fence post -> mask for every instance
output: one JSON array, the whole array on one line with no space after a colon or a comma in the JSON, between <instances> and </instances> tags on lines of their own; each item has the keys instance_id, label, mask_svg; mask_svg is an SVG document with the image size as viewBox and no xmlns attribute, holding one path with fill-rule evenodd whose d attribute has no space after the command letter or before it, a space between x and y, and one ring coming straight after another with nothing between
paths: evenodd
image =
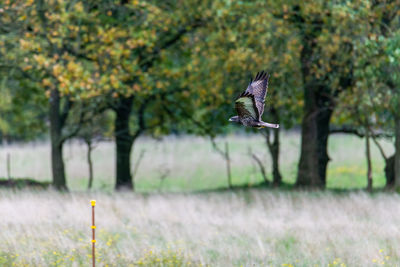
<instances>
[{"instance_id":1,"label":"fence post","mask_svg":"<svg viewBox=\"0 0 400 267\"><path fill-rule=\"evenodd\" d=\"M91 225L92 233L92 257L93 267L95 267L95 245L96 241L95 236L95 228L96 230L95 221L95 210L96 200L91 200L92 212L92 227Z\"/></svg>"}]
</instances>

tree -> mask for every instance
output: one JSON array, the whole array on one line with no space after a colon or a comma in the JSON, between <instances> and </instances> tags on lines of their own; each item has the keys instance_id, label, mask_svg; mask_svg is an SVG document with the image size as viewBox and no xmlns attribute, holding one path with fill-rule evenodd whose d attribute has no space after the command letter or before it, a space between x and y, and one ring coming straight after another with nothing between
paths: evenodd
<instances>
[{"instance_id":1,"label":"tree","mask_svg":"<svg viewBox=\"0 0 400 267\"><path fill-rule=\"evenodd\" d=\"M205 27L199 29L186 45L193 47L190 63L186 65L188 75L185 85L193 89L196 108L198 109L195 125L202 125L196 133L203 135L214 135L227 132L228 117L234 113L234 100L237 95L246 88L248 79L258 71L265 70L270 73L269 89L267 94L265 112L264 116L288 128L292 126L298 118L301 95L298 63L296 59L298 52L298 40L284 26L281 20L274 19L270 4L263 1L244 2L240 1L228 2L215 1L208 12L215 12ZM266 143L272 159L274 184L278 186L281 182L281 175L279 171L279 131L274 131L269 135L265 135ZM252 129L245 129L249 131L260 132Z\"/></svg>"},{"instance_id":2,"label":"tree","mask_svg":"<svg viewBox=\"0 0 400 267\"><path fill-rule=\"evenodd\" d=\"M71 109L80 97L89 97L94 85L94 80L90 71L91 67L87 59L80 54L80 44L84 42L82 29L89 30L91 20L84 20L85 15L81 1L72 6L66 1L55 1L49 2L41 0L34 1L22 1L12 2L7 1L3 7L2 25L10 25L4 28L11 32L8 42L14 44L13 49L8 51L8 57L14 60L14 68L18 69L24 76L25 80L35 85L39 94L48 98L48 117L50 124L51 150L53 185L58 189L63 190L67 189L62 152L63 145L66 140L76 134L77 128L70 132L66 132L67 120ZM27 91L28 87L23 89Z\"/></svg>"},{"instance_id":3,"label":"tree","mask_svg":"<svg viewBox=\"0 0 400 267\"><path fill-rule=\"evenodd\" d=\"M101 41L92 47L88 47L90 57L101 67L100 72L105 82L104 86L106 93L110 95L109 105L116 115L114 124L116 144L116 189L134 189L131 172L131 154L132 148L137 138L146 132L155 135L166 133L173 127L166 113L166 107L175 99L187 89L183 88L177 89L179 83L174 80L179 80L179 67L185 59L184 55L180 53L178 43L184 42L185 36L201 26L205 23L201 14L193 7L201 8L204 4L199 7L197 1L187 1L183 3L176 1L161 2L153 1L129 4L123 1L98 7L100 13L105 13L109 16L102 19L101 24L106 25L105 29L99 29L93 33ZM186 103L190 99L182 98Z\"/></svg>"},{"instance_id":4,"label":"tree","mask_svg":"<svg viewBox=\"0 0 400 267\"><path fill-rule=\"evenodd\" d=\"M36 138L45 132L44 113L44 109L45 97L37 94L40 90L35 83L29 80L23 69L19 68L24 59L20 57L21 52L17 49L19 44L15 42L15 33L18 29L20 25L21 21L14 21L16 13L14 9L9 9L8 6L0 7L0 145L3 140L9 141L28 140Z\"/></svg>"},{"instance_id":5,"label":"tree","mask_svg":"<svg viewBox=\"0 0 400 267\"><path fill-rule=\"evenodd\" d=\"M36 84L49 99L49 115L52 150L53 182L58 189L66 189L66 182L62 157L62 149L64 141L76 134L77 130L66 133L66 126L72 107L82 99L89 99L96 96L102 95L107 106L115 111L116 165L116 188L132 188L130 168L130 156L132 147L136 139L145 132L157 135L169 131L170 122L165 115L165 108L170 100L187 89L176 90L179 78L183 77L178 70L186 56L179 53L177 43L184 41L185 36L204 24L206 16L200 16L198 10L208 5L203 1L199 7L197 1L186 2L174 1L163 2L153 1L78 1L74 2L64 1L21 1L17 3L7 3L4 8L8 22L17 16L19 23L15 30L13 42L20 45L16 48L24 60L20 62L19 67L34 80ZM188 103L188 98L179 98Z\"/></svg>"},{"instance_id":6,"label":"tree","mask_svg":"<svg viewBox=\"0 0 400 267\"><path fill-rule=\"evenodd\" d=\"M13 68L8 69L4 69L0 86L0 144L4 141L8 142L23 141L31 140L42 137L46 130L45 122L43 119L45 116L45 98L37 95L38 88L31 84L27 83L18 71L13 71Z\"/></svg>"},{"instance_id":7,"label":"tree","mask_svg":"<svg viewBox=\"0 0 400 267\"><path fill-rule=\"evenodd\" d=\"M400 51L399 47L400 43L400 35L398 17L400 1L390 1L385 5L376 7L377 11L381 14L381 25L379 29L381 34L378 38L378 42L382 41L384 45L382 50L383 50L384 59L380 67L380 78L386 86L388 95L390 100L386 103L382 103L388 105L387 110L394 122L394 134L395 140L394 144L395 148L394 161L394 188L399 190L400 186L400 117L399 113L400 107L400 77L398 73L400 70L400 64L398 63L400 58Z\"/></svg>"},{"instance_id":8,"label":"tree","mask_svg":"<svg viewBox=\"0 0 400 267\"><path fill-rule=\"evenodd\" d=\"M372 166L370 143L371 137L381 150L382 149L376 140L374 129L378 128L381 124L375 119L380 110L376 106L374 99L377 92L374 87L375 83L367 84L360 82L357 76L359 73L355 66L355 76L358 81L354 87L341 94L339 98L339 103L336 109L336 119L333 120L333 123L337 124L345 122L347 125L351 124L351 131L347 132L365 138L365 151L367 167L367 185L366 190L371 192L373 187ZM345 128L342 128L340 131L345 132Z\"/></svg>"},{"instance_id":9,"label":"tree","mask_svg":"<svg viewBox=\"0 0 400 267\"><path fill-rule=\"evenodd\" d=\"M274 12L275 18L282 20L285 26L289 28L291 32L297 36L299 44L298 58L300 66L303 85L304 108L302 122L302 131L301 152L296 185L301 186L326 187L326 171L329 158L327 151L328 140L332 115L337 105L338 96L344 91L352 87L354 83L353 74L353 61L354 47L351 41L366 35L366 28L362 22L367 18L368 3L357 2L351 3L316 1L312 2L295 3L291 6L287 5L276 5Z\"/></svg>"},{"instance_id":10,"label":"tree","mask_svg":"<svg viewBox=\"0 0 400 267\"><path fill-rule=\"evenodd\" d=\"M347 96L347 100L342 101L352 109L362 111L362 115L357 117L362 119L370 125L363 131L371 134L372 138L378 146L386 163L385 171L387 175L387 187L390 188L396 187L396 181L400 181L400 176L396 176L396 171L400 173L396 168L396 159L398 159L400 165L400 135L398 131L400 123L398 119L398 114L400 98L399 84L399 78L397 74L399 70L398 62L400 51L398 48L400 44L399 33L398 28L399 24L398 19L399 1L388 1L384 3L374 1L368 6L369 12L368 35L363 38L354 41L355 51L355 61L354 76L357 81L354 87ZM374 137L374 128L387 133L383 136L394 136L395 153L392 157L387 157L379 143ZM359 99L354 101L350 99Z\"/></svg>"},{"instance_id":11,"label":"tree","mask_svg":"<svg viewBox=\"0 0 400 267\"><path fill-rule=\"evenodd\" d=\"M75 138L77 138L85 143L87 147L86 157L88 165L88 190L92 189L94 177L93 163L92 156L92 152L98 142L109 139L112 135L112 126L113 116L111 116L110 112L101 112L98 107L104 100L100 97L84 101L79 105L75 105L71 115L69 123L70 127L76 127L76 124L82 123Z\"/></svg>"}]
</instances>

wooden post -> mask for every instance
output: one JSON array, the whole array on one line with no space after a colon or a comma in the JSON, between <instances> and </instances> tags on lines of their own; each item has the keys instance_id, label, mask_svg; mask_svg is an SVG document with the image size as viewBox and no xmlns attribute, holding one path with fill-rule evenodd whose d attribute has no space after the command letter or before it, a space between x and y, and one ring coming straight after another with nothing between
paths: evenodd
<instances>
[{"instance_id":1,"label":"wooden post","mask_svg":"<svg viewBox=\"0 0 400 267\"><path fill-rule=\"evenodd\" d=\"M95 228L96 230L95 221L95 210L96 200L91 200L92 212L92 227L91 225L92 233L92 257L93 267L95 267L95 245L96 241L95 236Z\"/></svg>"}]
</instances>

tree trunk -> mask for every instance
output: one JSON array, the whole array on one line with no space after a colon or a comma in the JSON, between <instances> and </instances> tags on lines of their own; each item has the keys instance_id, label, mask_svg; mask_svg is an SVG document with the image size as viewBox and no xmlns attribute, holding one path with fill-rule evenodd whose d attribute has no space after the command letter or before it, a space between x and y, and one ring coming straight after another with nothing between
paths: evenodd
<instances>
[{"instance_id":1,"label":"tree trunk","mask_svg":"<svg viewBox=\"0 0 400 267\"><path fill-rule=\"evenodd\" d=\"M324 188L326 185L326 175L327 165L329 161L329 157L327 151L330 119L332 114L331 102L323 97L321 93L315 93L318 91L324 91L323 88L305 88L305 98L304 114L302 123L301 150L298 173L296 184L298 186L307 186Z\"/></svg>"},{"instance_id":2,"label":"tree trunk","mask_svg":"<svg viewBox=\"0 0 400 267\"><path fill-rule=\"evenodd\" d=\"M319 176L318 141L317 118L319 110L316 101L316 95L317 87L313 84L314 78L310 73L310 67L312 64L311 60L313 53L313 49L315 45L312 41L312 36L302 35L302 41L303 47L301 51L300 59L304 94L304 106L301 135L301 151L298 169L298 174L296 182L296 186L315 186L322 187L322 182ZM303 18L296 18L301 21Z\"/></svg>"},{"instance_id":3,"label":"tree trunk","mask_svg":"<svg viewBox=\"0 0 400 267\"><path fill-rule=\"evenodd\" d=\"M314 54L316 47L316 40L322 31L324 23L318 19L313 22L313 31L308 31L302 26L306 19L298 15L294 15L293 19L301 30L302 46L300 57L301 70L304 92L304 111L302 123L301 150L296 186L326 187L326 172L329 159L327 151L330 119L333 111L333 98L335 98L333 91L329 86L329 82L327 77L317 77L311 71L312 66L318 65L318 57ZM301 7L295 6L296 10L300 10ZM349 81L344 78L343 82Z\"/></svg>"},{"instance_id":4,"label":"tree trunk","mask_svg":"<svg viewBox=\"0 0 400 267\"><path fill-rule=\"evenodd\" d=\"M91 156L92 150L92 144L90 140L85 140L85 141L87 145L87 161L89 170L89 174L88 189L90 190L92 188L93 180L93 165Z\"/></svg>"},{"instance_id":5,"label":"tree trunk","mask_svg":"<svg viewBox=\"0 0 400 267\"><path fill-rule=\"evenodd\" d=\"M225 156L227 172L228 183L228 187L231 189L233 187L232 183L231 172L231 167L230 160L229 147L228 142L225 142Z\"/></svg>"},{"instance_id":6,"label":"tree trunk","mask_svg":"<svg viewBox=\"0 0 400 267\"><path fill-rule=\"evenodd\" d=\"M51 151L52 174L53 178L53 186L58 190L67 190L63 158L62 151L63 146L62 133L62 127L64 122L60 113L60 97L58 89L52 89L50 96L49 118L50 122Z\"/></svg>"},{"instance_id":7,"label":"tree trunk","mask_svg":"<svg viewBox=\"0 0 400 267\"><path fill-rule=\"evenodd\" d=\"M131 111L132 111L133 97L126 98L121 98L118 106L116 109L115 130L116 146L116 190L134 190L134 187L131 174L131 153L133 141L133 138L130 133L129 126L129 119Z\"/></svg>"},{"instance_id":8,"label":"tree trunk","mask_svg":"<svg viewBox=\"0 0 400 267\"><path fill-rule=\"evenodd\" d=\"M385 159L385 166L384 170L386 179L386 183L385 188L389 190L393 189L394 187L395 176L394 173L394 163L395 155L393 155Z\"/></svg>"},{"instance_id":9,"label":"tree trunk","mask_svg":"<svg viewBox=\"0 0 400 267\"><path fill-rule=\"evenodd\" d=\"M11 181L11 164L10 153L7 153L7 178L10 183Z\"/></svg>"},{"instance_id":10,"label":"tree trunk","mask_svg":"<svg viewBox=\"0 0 400 267\"><path fill-rule=\"evenodd\" d=\"M371 192L372 190L373 183L372 176L372 166L371 162L370 145L370 140L369 131L367 127L366 134L366 150L367 168L367 191Z\"/></svg>"},{"instance_id":11,"label":"tree trunk","mask_svg":"<svg viewBox=\"0 0 400 267\"><path fill-rule=\"evenodd\" d=\"M277 187L281 185L282 181L282 177L279 168L279 163L280 141L280 128L276 129L270 130L267 130L266 142L272 159L272 164L273 182L273 186ZM274 122L278 123L279 121L279 117L277 112L275 108L271 108L271 114ZM270 131L274 132L273 133L273 139L271 143L270 139Z\"/></svg>"},{"instance_id":12,"label":"tree trunk","mask_svg":"<svg viewBox=\"0 0 400 267\"><path fill-rule=\"evenodd\" d=\"M273 131L273 141L271 149L271 153L273 166L273 186L277 187L281 185L282 181L282 177L280 173L279 166L279 156L280 142L279 138L280 132L279 128L274 130Z\"/></svg>"},{"instance_id":13,"label":"tree trunk","mask_svg":"<svg viewBox=\"0 0 400 267\"><path fill-rule=\"evenodd\" d=\"M318 145L317 141L318 137L316 116L318 111L315 101L315 94L312 88L304 88L304 113L302 122L301 139L301 151L299 163L298 168L298 174L296 184L298 186L322 186L321 179L319 178L318 165Z\"/></svg>"},{"instance_id":14,"label":"tree trunk","mask_svg":"<svg viewBox=\"0 0 400 267\"><path fill-rule=\"evenodd\" d=\"M400 189L400 116L396 116L395 119L395 146L394 165L394 181L395 189L398 190Z\"/></svg>"},{"instance_id":15,"label":"tree trunk","mask_svg":"<svg viewBox=\"0 0 400 267\"><path fill-rule=\"evenodd\" d=\"M318 152L318 170L320 179L324 188L326 187L326 183L327 177L326 172L328 163L330 159L328 155L328 145L329 129L330 121L333 111L331 107L332 103L329 100L325 99L323 101L325 107L319 107L319 111L317 117L317 132L318 140L317 138ZM330 107L326 107L326 105L330 105Z\"/></svg>"}]
</instances>

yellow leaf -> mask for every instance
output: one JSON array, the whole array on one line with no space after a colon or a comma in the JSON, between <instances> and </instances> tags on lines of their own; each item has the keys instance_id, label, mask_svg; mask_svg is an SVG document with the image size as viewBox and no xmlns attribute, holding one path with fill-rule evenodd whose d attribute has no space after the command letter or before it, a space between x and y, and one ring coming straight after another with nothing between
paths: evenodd
<instances>
[{"instance_id":1,"label":"yellow leaf","mask_svg":"<svg viewBox=\"0 0 400 267\"><path fill-rule=\"evenodd\" d=\"M45 60L44 56L42 55L34 55L34 59L40 66L44 64Z\"/></svg>"},{"instance_id":2,"label":"yellow leaf","mask_svg":"<svg viewBox=\"0 0 400 267\"><path fill-rule=\"evenodd\" d=\"M53 66L53 75L55 76L59 76L61 73L62 68L61 67L59 64L57 64Z\"/></svg>"},{"instance_id":3,"label":"yellow leaf","mask_svg":"<svg viewBox=\"0 0 400 267\"><path fill-rule=\"evenodd\" d=\"M83 12L84 10L84 8L82 2L78 2L74 7L77 12Z\"/></svg>"},{"instance_id":4,"label":"yellow leaf","mask_svg":"<svg viewBox=\"0 0 400 267\"><path fill-rule=\"evenodd\" d=\"M24 39L20 39L19 42L22 49L28 49L30 47L29 42L25 41Z\"/></svg>"},{"instance_id":5,"label":"yellow leaf","mask_svg":"<svg viewBox=\"0 0 400 267\"><path fill-rule=\"evenodd\" d=\"M77 65L72 61L70 61L67 65L67 67L68 71L73 72L77 67Z\"/></svg>"},{"instance_id":6,"label":"yellow leaf","mask_svg":"<svg viewBox=\"0 0 400 267\"><path fill-rule=\"evenodd\" d=\"M24 66L23 69L25 71L32 69L32 66L30 65L26 65L28 66Z\"/></svg>"},{"instance_id":7,"label":"yellow leaf","mask_svg":"<svg viewBox=\"0 0 400 267\"><path fill-rule=\"evenodd\" d=\"M138 84L134 84L133 86L133 90L136 91L140 91L140 86Z\"/></svg>"},{"instance_id":8,"label":"yellow leaf","mask_svg":"<svg viewBox=\"0 0 400 267\"><path fill-rule=\"evenodd\" d=\"M112 84L113 88L118 89L120 86L118 80L115 75L111 75L110 78L111 86Z\"/></svg>"},{"instance_id":9,"label":"yellow leaf","mask_svg":"<svg viewBox=\"0 0 400 267\"><path fill-rule=\"evenodd\" d=\"M51 86L52 83L51 82L48 78L44 78L46 79L43 79L42 83L44 87L45 86L47 87Z\"/></svg>"}]
</instances>

